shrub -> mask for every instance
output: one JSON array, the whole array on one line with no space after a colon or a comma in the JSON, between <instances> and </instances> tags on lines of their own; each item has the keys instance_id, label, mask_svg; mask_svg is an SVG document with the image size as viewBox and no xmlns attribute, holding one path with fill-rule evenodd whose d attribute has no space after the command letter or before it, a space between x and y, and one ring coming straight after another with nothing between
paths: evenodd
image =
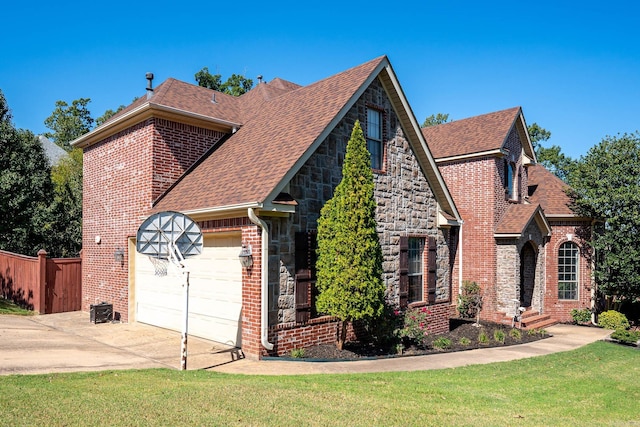
<instances>
[{"instance_id":1,"label":"shrub","mask_svg":"<svg viewBox=\"0 0 640 427\"><path fill-rule=\"evenodd\" d=\"M598 316L598 325L606 329L611 329L615 330L622 329L629 329L630 325L625 315L614 310L610 310L602 313Z\"/></svg>"},{"instance_id":2,"label":"shrub","mask_svg":"<svg viewBox=\"0 0 640 427\"><path fill-rule=\"evenodd\" d=\"M459 341L459 345L460 344L464 346L467 346L471 344L471 340L469 338L465 337L461 337Z\"/></svg>"},{"instance_id":3,"label":"shrub","mask_svg":"<svg viewBox=\"0 0 640 427\"><path fill-rule=\"evenodd\" d=\"M305 354L305 352L304 348L297 348L291 350L291 357L294 358L304 358Z\"/></svg>"},{"instance_id":4,"label":"shrub","mask_svg":"<svg viewBox=\"0 0 640 427\"><path fill-rule=\"evenodd\" d=\"M437 337L433 342L432 344L434 348L441 350L445 350L451 347L452 342L449 338L443 337Z\"/></svg>"},{"instance_id":5,"label":"shrub","mask_svg":"<svg viewBox=\"0 0 640 427\"><path fill-rule=\"evenodd\" d=\"M640 339L640 331L632 331L624 329L618 329L613 333L611 334L611 338L627 344L631 344L633 345L637 344Z\"/></svg>"},{"instance_id":6,"label":"shrub","mask_svg":"<svg viewBox=\"0 0 640 427\"><path fill-rule=\"evenodd\" d=\"M501 329L496 329L494 332L493 337L494 335L494 340L499 343L504 344L506 337L506 333Z\"/></svg>"},{"instance_id":7,"label":"shrub","mask_svg":"<svg viewBox=\"0 0 640 427\"><path fill-rule=\"evenodd\" d=\"M397 336L410 340L417 346L424 347L426 338L429 334L428 316L432 313L425 307L414 309L410 309L405 312L404 317L403 327L396 332Z\"/></svg>"},{"instance_id":8,"label":"shrub","mask_svg":"<svg viewBox=\"0 0 640 427\"><path fill-rule=\"evenodd\" d=\"M487 331L482 330L479 334L478 339L479 343L483 345L489 344L489 338L486 332Z\"/></svg>"},{"instance_id":9,"label":"shrub","mask_svg":"<svg viewBox=\"0 0 640 427\"><path fill-rule=\"evenodd\" d=\"M522 337L522 333L519 329L515 328L514 328L509 331L509 336L514 339L518 341L520 341Z\"/></svg>"},{"instance_id":10,"label":"shrub","mask_svg":"<svg viewBox=\"0 0 640 427\"><path fill-rule=\"evenodd\" d=\"M475 318L480 310L482 303L482 299L480 295L480 287L476 282L464 280L462 287L462 291L459 296L457 309L461 318Z\"/></svg>"},{"instance_id":11,"label":"shrub","mask_svg":"<svg viewBox=\"0 0 640 427\"><path fill-rule=\"evenodd\" d=\"M362 338L381 348L392 348L398 344L398 336L396 333L403 324L403 317L401 312L396 308L390 305L386 304L382 315L378 317L370 319L364 319L360 324L364 327L365 334ZM359 335L357 339L362 339Z\"/></svg>"},{"instance_id":12,"label":"shrub","mask_svg":"<svg viewBox=\"0 0 640 427\"><path fill-rule=\"evenodd\" d=\"M591 315L592 313L590 309L586 308L584 309L572 309L570 313L574 323L579 324L589 323L591 319Z\"/></svg>"}]
</instances>

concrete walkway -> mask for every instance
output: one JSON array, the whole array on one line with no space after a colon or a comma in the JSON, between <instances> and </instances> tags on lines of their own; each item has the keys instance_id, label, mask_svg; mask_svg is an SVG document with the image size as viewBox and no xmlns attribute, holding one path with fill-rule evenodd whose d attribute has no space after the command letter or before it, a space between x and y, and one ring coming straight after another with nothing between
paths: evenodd
<instances>
[{"instance_id":1,"label":"concrete walkway","mask_svg":"<svg viewBox=\"0 0 640 427\"><path fill-rule=\"evenodd\" d=\"M73 312L25 317L21 316L0 315L0 375L154 368L180 368L181 333L138 323L112 323L94 324L89 321L89 313ZM317 362L244 359L239 349L189 336L187 369L192 370L204 369L217 372L241 374L281 375L407 371L450 368L468 365L507 361L571 350L606 337L612 332L604 329L565 325L556 325L546 329L554 336L535 342L513 346L472 350L460 352L396 358L333 362Z\"/></svg>"}]
</instances>

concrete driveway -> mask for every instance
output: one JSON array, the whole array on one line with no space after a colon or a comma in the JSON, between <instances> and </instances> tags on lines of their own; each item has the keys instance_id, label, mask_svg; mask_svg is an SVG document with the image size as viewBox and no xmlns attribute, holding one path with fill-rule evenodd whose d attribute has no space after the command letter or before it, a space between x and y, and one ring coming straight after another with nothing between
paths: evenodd
<instances>
[{"instance_id":1,"label":"concrete driveway","mask_svg":"<svg viewBox=\"0 0 640 427\"><path fill-rule=\"evenodd\" d=\"M72 312L46 315L24 316L0 315L0 375L23 374L153 368L180 368L181 333L138 323L108 323L94 324L89 321L89 312ZM209 368L228 363L241 357L238 349L194 337L188 337L188 370Z\"/></svg>"},{"instance_id":2,"label":"concrete driveway","mask_svg":"<svg viewBox=\"0 0 640 427\"><path fill-rule=\"evenodd\" d=\"M21 316L0 315L0 375L154 368L180 369L180 333L138 323L113 323L91 324L88 313L73 312L25 317ZM555 325L546 329L554 336L543 340L519 345L411 357L329 362L298 361L270 359L257 361L244 358L238 349L194 337L188 337L188 370L205 369L224 373L241 374L280 375L408 371L451 368L474 364L480 364L513 360L571 350L599 340L605 339L612 331L602 329L568 325Z\"/></svg>"}]
</instances>

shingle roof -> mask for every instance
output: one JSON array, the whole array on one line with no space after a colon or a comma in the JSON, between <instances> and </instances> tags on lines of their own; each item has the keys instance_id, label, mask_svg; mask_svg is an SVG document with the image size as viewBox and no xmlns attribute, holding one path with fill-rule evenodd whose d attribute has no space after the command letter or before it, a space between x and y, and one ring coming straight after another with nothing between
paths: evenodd
<instances>
[{"instance_id":1,"label":"shingle roof","mask_svg":"<svg viewBox=\"0 0 640 427\"><path fill-rule=\"evenodd\" d=\"M520 106L508 109L455 121L439 125L422 128L423 134L435 159L437 159L484 152L501 149L514 123L521 113Z\"/></svg>"},{"instance_id":2,"label":"shingle roof","mask_svg":"<svg viewBox=\"0 0 640 427\"><path fill-rule=\"evenodd\" d=\"M543 230L543 234L547 234L549 230L539 204L510 204L503 218L497 226L495 230L495 235L519 235L523 233L530 222L538 215L537 221L540 228L547 228Z\"/></svg>"},{"instance_id":3,"label":"shingle roof","mask_svg":"<svg viewBox=\"0 0 640 427\"><path fill-rule=\"evenodd\" d=\"M569 196L564 192L569 186L543 166L538 164L528 168L529 199L531 203L540 204L547 216L561 216L574 215L573 211L569 208L570 202Z\"/></svg>"},{"instance_id":4,"label":"shingle roof","mask_svg":"<svg viewBox=\"0 0 640 427\"><path fill-rule=\"evenodd\" d=\"M118 118L148 102L153 105L167 107L227 122L240 124L251 118L254 112L259 110L263 103L292 90L299 88L297 84L277 78L268 83L261 83L253 89L239 97L232 96L224 93L171 78L169 78L154 89L151 99L142 95L131 104L108 120L110 122Z\"/></svg>"},{"instance_id":5,"label":"shingle roof","mask_svg":"<svg viewBox=\"0 0 640 427\"><path fill-rule=\"evenodd\" d=\"M371 61L305 87L300 87L271 98L263 99L258 108L247 107L246 114L250 117L241 128L189 173L184 176L157 204L154 210L177 210L185 212L211 208L263 202L319 137L364 83L381 64L386 61L386 57L380 57ZM257 89L263 90L260 84Z\"/></svg>"},{"instance_id":6,"label":"shingle roof","mask_svg":"<svg viewBox=\"0 0 640 427\"><path fill-rule=\"evenodd\" d=\"M38 138L43 148L46 157L50 166L57 165L61 160L63 158L68 156L68 153L62 148L49 139L42 135L39 135Z\"/></svg>"}]
</instances>

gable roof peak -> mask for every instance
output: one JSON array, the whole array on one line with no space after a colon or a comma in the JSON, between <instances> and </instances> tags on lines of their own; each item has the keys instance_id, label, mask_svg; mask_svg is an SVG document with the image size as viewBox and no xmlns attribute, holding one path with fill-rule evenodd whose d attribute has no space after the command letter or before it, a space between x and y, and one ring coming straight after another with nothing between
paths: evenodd
<instances>
[{"instance_id":1,"label":"gable roof peak","mask_svg":"<svg viewBox=\"0 0 640 427\"><path fill-rule=\"evenodd\" d=\"M501 151L511 130L516 127L522 141L523 148L527 156L535 160L535 155L529 138L521 107L517 106L506 109L450 122L421 129L435 158L440 160L455 157Z\"/></svg>"}]
</instances>

